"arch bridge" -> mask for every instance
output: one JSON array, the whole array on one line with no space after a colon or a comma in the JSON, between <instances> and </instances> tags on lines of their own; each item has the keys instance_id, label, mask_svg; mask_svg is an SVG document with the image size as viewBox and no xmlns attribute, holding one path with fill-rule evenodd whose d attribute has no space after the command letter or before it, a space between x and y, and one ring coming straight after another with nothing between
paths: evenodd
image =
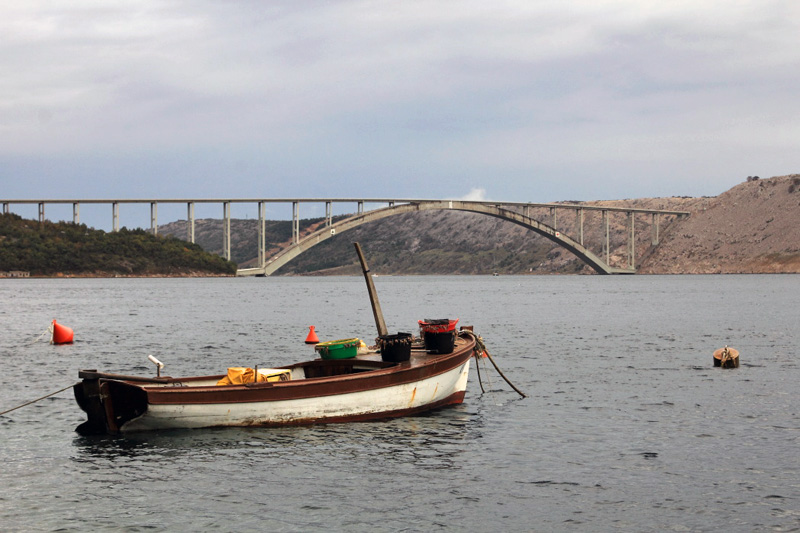
<instances>
[{"instance_id":1,"label":"arch bridge","mask_svg":"<svg viewBox=\"0 0 800 533\"><path fill-rule=\"evenodd\" d=\"M364 212L364 202L380 203L380 200L350 200L358 203L357 214L334 223L331 214L331 203L335 200L320 200L326 203L325 223L323 227L304 237L300 237L297 200L293 202L293 231L292 244L267 259L265 255L265 238L263 208L259 203L259 224L258 267L241 269L236 274L240 276L269 276L303 252L330 238L361 225L399 214L432 210L452 210L482 214L509 221L531 230L568 250L600 274L635 274L635 232L634 215L639 214L650 215L652 219L651 229L653 246L658 245L660 219L661 215L688 216L690 212L633 208L606 207L559 203L555 204L450 200L384 200L387 206ZM628 262L626 267L610 266L609 214L613 212L621 212L627 216ZM584 245L584 211L601 211L604 237L602 256L598 256ZM576 214L575 235L571 237L558 229L557 219L558 210L574 210ZM530 210L536 208L546 208L549 212L549 224L530 216Z\"/></svg>"},{"instance_id":2,"label":"arch bridge","mask_svg":"<svg viewBox=\"0 0 800 533\"><path fill-rule=\"evenodd\" d=\"M410 199L324 199L317 199L98 199L0 200L4 213L10 213L10 204L38 204L39 222L45 221L45 204L72 204L73 222L80 223L80 204L109 204L112 208L112 231L119 231L119 204L150 204L151 233L157 234L157 220L158 204L186 204L188 225L187 241L195 243L195 203L220 203L223 208L223 256L230 261L231 203L258 203L258 267L238 269L237 276L268 276L305 251L334 236L358 226L392 216L416 211L449 210L477 213L509 221L531 230L568 250L600 274L635 274L635 215L651 216L652 246L658 245L660 217L667 215L679 217L689 216L689 212L635 208L597 206L571 203L540 203ZM292 203L292 243L271 257L266 258L265 212L267 203ZM627 215L627 265L622 267L610 265L609 216L614 213ZM323 227L301 238L299 211L299 203L324 203L326 215ZM589 250L584 241L584 214L588 211L601 211L604 237L600 256ZM332 212L333 203L356 203L357 213L334 223ZM558 225L558 212L575 211L574 234L568 236ZM365 203L383 206L370 210L364 210ZM533 209L546 215L530 216Z\"/></svg>"}]
</instances>

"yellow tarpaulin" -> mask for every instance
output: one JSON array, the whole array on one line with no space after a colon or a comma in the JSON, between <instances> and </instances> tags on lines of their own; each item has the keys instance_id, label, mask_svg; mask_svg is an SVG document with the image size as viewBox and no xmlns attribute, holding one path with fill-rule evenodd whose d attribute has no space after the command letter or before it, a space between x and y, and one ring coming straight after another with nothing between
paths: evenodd
<instances>
[{"instance_id":1,"label":"yellow tarpaulin","mask_svg":"<svg viewBox=\"0 0 800 533\"><path fill-rule=\"evenodd\" d=\"M251 368L239 367L228 367L226 376L218 381L217 385L245 384L254 382L255 371ZM261 369L258 373L258 382L288 381L290 378L290 370L284 369Z\"/></svg>"}]
</instances>

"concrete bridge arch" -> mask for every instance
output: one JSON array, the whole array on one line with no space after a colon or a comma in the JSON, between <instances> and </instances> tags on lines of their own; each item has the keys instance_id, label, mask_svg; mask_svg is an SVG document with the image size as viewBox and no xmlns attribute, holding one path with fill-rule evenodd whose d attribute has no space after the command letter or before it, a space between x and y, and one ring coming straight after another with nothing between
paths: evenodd
<instances>
[{"instance_id":1,"label":"concrete bridge arch","mask_svg":"<svg viewBox=\"0 0 800 533\"><path fill-rule=\"evenodd\" d=\"M262 267L242 269L236 275L245 276L251 275L264 276L271 275L300 254L328 239L358 226L392 216L411 212L433 210L455 210L482 214L509 221L536 232L568 250L595 270L598 274L632 274L636 270L612 267L577 241L550 226L523 214L492 204L476 202L441 200L443 201L424 201L394 205L358 214L320 229L279 252L267 261Z\"/></svg>"}]
</instances>

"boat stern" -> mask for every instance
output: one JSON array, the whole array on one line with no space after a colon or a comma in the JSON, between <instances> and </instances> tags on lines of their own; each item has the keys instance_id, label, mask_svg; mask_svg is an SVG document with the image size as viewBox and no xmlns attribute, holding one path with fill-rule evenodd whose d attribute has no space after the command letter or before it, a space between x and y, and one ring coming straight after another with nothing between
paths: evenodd
<instances>
[{"instance_id":1,"label":"boat stern","mask_svg":"<svg viewBox=\"0 0 800 533\"><path fill-rule=\"evenodd\" d=\"M73 390L76 401L81 409L87 414L87 420L76 428L76 432L82 435L111 434L119 434L121 426L127 422L144 414L147 410L147 393L140 386L113 379L104 379L103 375L94 370L80 370L79 375L80 381L73 386Z\"/></svg>"}]
</instances>

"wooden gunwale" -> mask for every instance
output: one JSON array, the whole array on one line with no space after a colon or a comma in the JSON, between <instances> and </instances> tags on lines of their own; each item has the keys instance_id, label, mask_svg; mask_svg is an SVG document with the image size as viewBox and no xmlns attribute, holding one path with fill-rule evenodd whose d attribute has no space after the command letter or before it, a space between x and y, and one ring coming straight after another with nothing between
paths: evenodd
<instances>
[{"instance_id":1,"label":"wooden gunwale","mask_svg":"<svg viewBox=\"0 0 800 533\"><path fill-rule=\"evenodd\" d=\"M182 385L172 386L125 383L130 386L144 390L147 395L147 403L151 405L204 404L219 404L253 402L264 402L322 397L373 390L415 382L447 372L465 363L472 356L475 344L473 338L460 339L453 353L441 355L420 353L412 355L411 361L357 373L286 381L250 383L245 385L188 387ZM193 380L213 379L222 375L180 379L172 378L173 383L189 383ZM381 362L375 359L358 358L352 360L354 365ZM304 365L300 364L277 368L290 368Z\"/></svg>"}]
</instances>

